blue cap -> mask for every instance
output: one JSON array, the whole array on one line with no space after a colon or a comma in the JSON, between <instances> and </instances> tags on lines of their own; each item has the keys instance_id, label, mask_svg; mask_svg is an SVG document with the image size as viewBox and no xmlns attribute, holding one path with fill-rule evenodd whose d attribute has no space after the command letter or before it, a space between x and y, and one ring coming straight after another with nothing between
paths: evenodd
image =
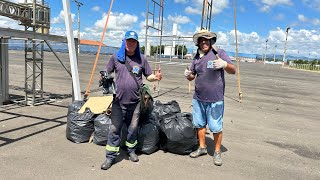
<instances>
[{"instance_id":1,"label":"blue cap","mask_svg":"<svg viewBox=\"0 0 320 180\"><path fill-rule=\"evenodd\" d=\"M128 31L125 33L125 37L126 41L128 39L136 39L134 40L138 41L138 34L134 31Z\"/></svg>"}]
</instances>

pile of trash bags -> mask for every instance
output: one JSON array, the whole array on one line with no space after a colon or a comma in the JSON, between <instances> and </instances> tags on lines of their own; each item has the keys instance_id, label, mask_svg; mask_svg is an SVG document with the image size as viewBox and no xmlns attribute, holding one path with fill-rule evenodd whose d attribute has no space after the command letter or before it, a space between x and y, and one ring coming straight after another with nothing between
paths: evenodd
<instances>
[{"instance_id":1,"label":"pile of trash bags","mask_svg":"<svg viewBox=\"0 0 320 180\"><path fill-rule=\"evenodd\" d=\"M197 148L197 135L196 130L193 126L192 121L192 115L189 113L182 112L178 103L179 102L173 101L162 103L158 101L153 102L152 108L147 111L140 114L137 150L145 154L151 154L160 149L164 151L183 155L188 154ZM66 137L73 142L78 143L88 142L93 135L93 143L100 145L106 145L111 124L110 116L103 114L96 115L91 112L89 108L85 109L85 113L78 113L79 109L83 106L84 101L75 101L69 105L68 110ZM123 147L126 140L126 128L124 124L121 135L121 144Z\"/></svg>"},{"instance_id":2,"label":"pile of trash bags","mask_svg":"<svg viewBox=\"0 0 320 180\"><path fill-rule=\"evenodd\" d=\"M111 120L109 116L105 114L101 114L97 115L92 113L89 108L85 109L84 113L78 113L82 106L84 105L85 101L75 101L68 106L67 124L66 133L66 137L71 141L77 143L81 143L88 142L93 134L93 143L100 145L106 145L109 131L111 124Z\"/></svg>"},{"instance_id":3,"label":"pile of trash bags","mask_svg":"<svg viewBox=\"0 0 320 180\"><path fill-rule=\"evenodd\" d=\"M197 148L197 135L196 130L193 126L192 121L192 115L189 113L182 113L178 103L174 100L166 103L162 103L159 101L155 101L153 110L151 116L150 121L157 125L160 130L159 137L160 135L160 149L173 153L177 154L181 154L183 155L188 154Z\"/></svg>"}]
</instances>

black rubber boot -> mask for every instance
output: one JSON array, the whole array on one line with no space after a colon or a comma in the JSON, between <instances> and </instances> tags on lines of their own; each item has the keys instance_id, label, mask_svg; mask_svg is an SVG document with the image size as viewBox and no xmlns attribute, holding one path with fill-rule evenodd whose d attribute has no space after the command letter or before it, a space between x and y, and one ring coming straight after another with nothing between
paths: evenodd
<instances>
[{"instance_id":1,"label":"black rubber boot","mask_svg":"<svg viewBox=\"0 0 320 180\"><path fill-rule=\"evenodd\" d=\"M133 162L138 162L139 160L138 156L136 155L134 151L130 153L129 154L129 159Z\"/></svg>"},{"instance_id":2,"label":"black rubber boot","mask_svg":"<svg viewBox=\"0 0 320 180\"><path fill-rule=\"evenodd\" d=\"M113 162L107 159L101 166L102 171L103 170L107 170L112 166Z\"/></svg>"}]
</instances>

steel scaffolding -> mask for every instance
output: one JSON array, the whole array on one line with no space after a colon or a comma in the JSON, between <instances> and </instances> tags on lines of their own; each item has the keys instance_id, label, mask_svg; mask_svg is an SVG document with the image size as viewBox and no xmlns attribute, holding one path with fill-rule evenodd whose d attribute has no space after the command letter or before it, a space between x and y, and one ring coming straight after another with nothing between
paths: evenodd
<instances>
[{"instance_id":1,"label":"steel scaffolding","mask_svg":"<svg viewBox=\"0 0 320 180\"><path fill-rule=\"evenodd\" d=\"M25 98L24 100L26 105L35 105L43 100L43 70L44 48L44 40L36 39L32 36L25 39ZM18 4L4 0L0 0L0 15L8 17L13 19L19 21L19 24L25 26L25 32L31 32L35 35L36 34L48 34L50 27L50 8L44 4L44 0L39 3L35 0L31 3L27 3L27 0L25 0L25 3Z\"/></svg>"}]
</instances>

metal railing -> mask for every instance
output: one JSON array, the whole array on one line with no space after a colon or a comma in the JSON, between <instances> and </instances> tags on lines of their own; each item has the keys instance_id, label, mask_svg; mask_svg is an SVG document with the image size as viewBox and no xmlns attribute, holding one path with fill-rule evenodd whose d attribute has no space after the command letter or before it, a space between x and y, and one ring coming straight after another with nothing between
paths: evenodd
<instances>
[{"instance_id":1,"label":"metal railing","mask_svg":"<svg viewBox=\"0 0 320 180\"><path fill-rule=\"evenodd\" d=\"M18 4L4 0L0 0L0 16L5 16L15 20L21 21L21 25L33 27L43 27L50 28L50 8L44 5L39 4L35 4L35 8L33 3ZM35 23L33 22L33 18L35 18Z\"/></svg>"}]
</instances>

